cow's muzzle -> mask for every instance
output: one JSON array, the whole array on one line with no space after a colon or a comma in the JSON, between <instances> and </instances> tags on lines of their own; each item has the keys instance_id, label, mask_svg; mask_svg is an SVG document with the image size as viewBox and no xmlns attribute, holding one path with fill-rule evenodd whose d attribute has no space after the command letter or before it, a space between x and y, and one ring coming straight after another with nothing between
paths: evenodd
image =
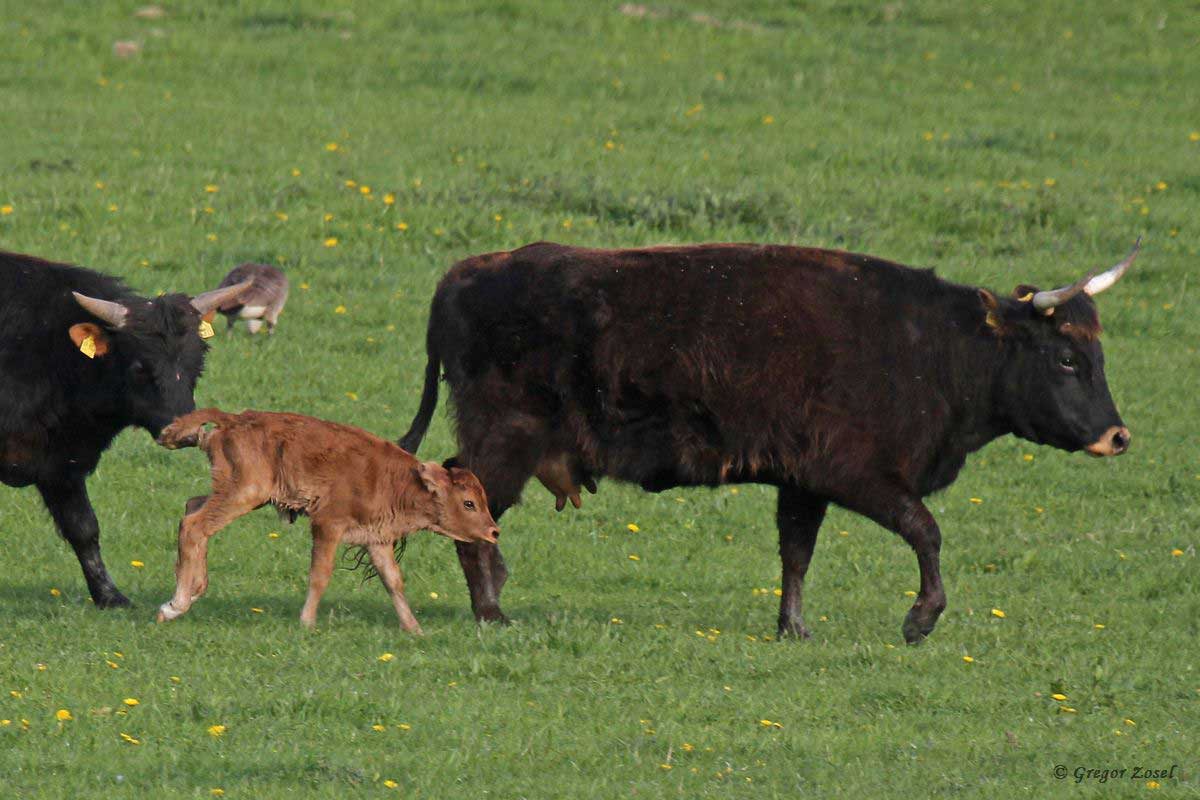
<instances>
[{"instance_id":1,"label":"cow's muzzle","mask_svg":"<svg viewBox=\"0 0 1200 800\"><path fill-rule=\"evenodd\" d=\"M1088 453L1097 457L1114 456L1122 454L1128 449L1131 439L1131 432L1125 426L1113 426L1108 429L1098 440L1085 448Z\"/></svg>"}]
</instances>

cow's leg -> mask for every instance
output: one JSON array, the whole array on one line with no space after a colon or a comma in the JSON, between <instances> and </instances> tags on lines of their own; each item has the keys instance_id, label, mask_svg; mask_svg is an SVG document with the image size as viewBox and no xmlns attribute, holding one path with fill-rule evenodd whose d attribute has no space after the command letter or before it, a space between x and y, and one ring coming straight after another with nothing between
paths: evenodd
<instances>
[{"instance_id":1,"label":"cow's leg","mask_svg":"<svg viewBox=\"0 0 1200 800\"><path fill-rule=\"evenodd\" d=\"M842 505L865 515L901 536L913 549L916 554L920 575L920 585L917 597L902 626L903 637L910 644L918 643L929 635L946 606L946 598L940 574L940 556L941 536L939 527L931 514L919 498L894 490L868 490Z\"/></svg>"},{"instance_id":2,"label":"cow's leg","mask_svg":"<svg viewBox=\"0 0 1200 800\"><path fill-rule=\"evenodd\" d=\"M471 460L457 456L446 461L445 466L461 466L472 469L484 487L493 519L498 522L503 514L519 500L523 487L533 475L545 447L532 436L524 436L519 440L487 441L477 451L487 455L483 458ZM505 623L509 621L500 608L499 597L508 573L498 545L482 542L455 542L457 554L469 588L473 612L477 620Z\"/></svg>"},{"instance_id":3,"label":"cow's leg","mask_svg":"<svg viewBox=\"0 0 1200 800\"><path fill-rule=\"evenodd\" d=\"M300 618L303 625L312 629L316 625L318 605L328 584L334 565L336 550L340 537L330 530L314 522L312 526L313 540L308 593Z\"/></svg>"},{"instance_id":4,"label":"cow's leg","mask_svg":"<svg viewBox=\"0 0 1200 800\"><path fill-rule=\"evenodd\" d=\"M59 532L72 546L81 566L91 597L97 607L105 608L131 605L130 601L118 590L107 571L101 557L98 522L88 497L83 476L72 476L60 482L38 484L38 488Z\"/></svg>"},{"instance_id":5,"label":"cow's leg","mask_svg":"<svg viewBox=\"0 0 1200 800\"><path fill-rule=\"evenodd\" d=\"M820 526L825 516L828 501L797 488L783 485L779 492L777 514L780 542L779 548L782 564L782 593L778 624L778 637L795 636L807 639L810 635L802 619L802 597L804 580L812 555Z\"/></svg>"},{"instance_id":6,"label":"cow's leg","mask_svg":"<svg viewBox=\"0 0 1200 800\"><path fill-rule=\"evenodd\" d=\"M389 593L403 630L416 635L422 635L423 631L411 611L403 592L404 586L402 573L395 561L393 545L389 543L378 543L367 546L374 567Z\"/></svg>"}]
</instances>

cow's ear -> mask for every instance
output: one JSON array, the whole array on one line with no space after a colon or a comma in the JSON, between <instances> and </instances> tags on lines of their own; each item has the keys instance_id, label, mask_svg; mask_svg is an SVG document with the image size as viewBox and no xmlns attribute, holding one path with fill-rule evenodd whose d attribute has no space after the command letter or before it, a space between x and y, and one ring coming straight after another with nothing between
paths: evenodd
<instances>
[{"instance_id":1,"label":"cow's ear","mask_svg":"<svg viewBox=\"0 0 1200 800\"><path fill-rule=\"evenodd\" d=\"M1013 290L1013 297L1022 302L1030 302L1038 290L1037 287L1025 284L1020 284Z\"/></svg>"},{"instance_id":2,"label":"cow's ear","mask_svg":"<svg viewBox=\"0 0 1200 800\"><path fill-rule=\"evenodd\" d=\"M72 341L78 350L86 357L90 359L106 356L110 349L110 343L107 335L101 327L92 323L79 323L70 327L69 334Z\"/></svg>"},{"instance_id":3,"label":"cow's ear","mask_svg":"<svg viewBox=\"0 0 1200 800\"><path fill-rule=\"evenodd\" d=\"M201 316L202 321L206 322L211 324L214 321L216 312L218 310L214 309Z\"/></svg>"},{"instance_id":4,"label":"cow's ear","mask_svg":"<svg viewBox=\"0 0 1200 800\"><path fill-rule=\"evenodd\" d=\"M435 495L442 496L446 494L449 483L449 475L443 467L435 462L419 462L414 471L415 476L429 492Z\"/></svg>"},{"instance_id":5,"label":"cow's ear","mask_svg":"<svg viewBox=\"0 0 1200 800\"><path fill-rule=\"evenodd\" d=\"M997 333L1002 333L1004 328L1004 320L1002 311L997 297L987 289L979 288L977 291L985 313L984 321L987 328Z\"/></svg>"}]
</instances>

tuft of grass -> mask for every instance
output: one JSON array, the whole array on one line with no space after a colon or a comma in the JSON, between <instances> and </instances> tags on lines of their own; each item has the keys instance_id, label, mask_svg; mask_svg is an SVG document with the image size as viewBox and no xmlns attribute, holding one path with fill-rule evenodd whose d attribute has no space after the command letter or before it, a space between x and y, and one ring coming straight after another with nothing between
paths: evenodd
<instances>
[{"instance_id":1,"label":"tuft of grass","mask_svg":"<svg viewBox=\"0 0 1200 800\"><path fill-rule=\"evenodd\" d=\"M1118 260L1145 233L1144 254L1124 282L1100 299L1111 388L1136 439L1129 455L1102 463L1005 438L975 455L956 484L928 502L942 527L949 610L925 645L903 647L898 628L917 578L913 556L896 537L836 509L825 523L804 598L812 641L773 643L779 569L771 490L755 486L647 494L606 481L580 512L551 513L551 497L535 484L503 521L511 628L475 627L450 542L418 534L404 560L408 596L428 636L402 636L382 588L337 571L314 634L297 625L306 583L309 535L264 511L239 520L211 543L211 590L182 621L156 627L152 612L172 591L176 525L184 501L208 485L202 455L161 451L140 431L123 434L90 481L109 567L136 607L102 614L91 608L77 564L30 490L0 489L0 769L9 795L49 798L88 790L114 797L261 797L404 793L410 796L1049 796L1074 783L1075 767L1182 767L1163 790L1195 794L1200 687L1192 652L1200 621L1196 558L1200 474L1195 455L1198 321L1193 309L1200 93L1190 71L1196 31L1184 8L1093 3L1083 17L1055 4L741 3L725 8L540 3L268 3L256 7L183 1L157 20L133 17L129 6L30 5L7 13L0 93L7 120L0 160L0 240L5 248L106 269L145 292L212 289L231 266L249 259L282 265L293 290L274 339L218 335L197 394L198 404L300 411L399 436L419 401L427 304L440 274L459 257L545 239L600 246L712 240L775 241L864 251L1005 292L1021 281L1051 287ZM440 412L421 454L451 456L453 438ZM1127 776L1092 791L1133 794L1148 788ZM113 56L112 42L133 39L143 47L128 61Z\"/></svg>"}]
</instances>

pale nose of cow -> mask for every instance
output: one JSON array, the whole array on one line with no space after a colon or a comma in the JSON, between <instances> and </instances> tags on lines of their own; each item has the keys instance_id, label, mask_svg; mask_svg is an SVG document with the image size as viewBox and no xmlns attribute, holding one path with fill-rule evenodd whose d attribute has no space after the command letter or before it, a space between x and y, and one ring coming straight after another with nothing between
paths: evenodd
<instances>
[{"instance_id":1,"label":"pale nose of cow","mask_svg":"<svg viewBox=\"0 0 1200 800\"><path fill-rule=\"evenodd\" d=\"M493 540L498 540L500 536L500 532L499 528L495 527L489 529L488 533Z\"/></svg>"},{"instance_id":2,"label":"pale nose of cow","mask_svg":"<svg viewBox=\"0 0 1200 800\"><path fill-rule=\"evenodd\" d=\"M1087 452L1098 457L1120 455L1128 449L1131 439L1131 432L1125 426L1112 426L1097 441L1086 448Z\"/></svg>"}]
</instances>

